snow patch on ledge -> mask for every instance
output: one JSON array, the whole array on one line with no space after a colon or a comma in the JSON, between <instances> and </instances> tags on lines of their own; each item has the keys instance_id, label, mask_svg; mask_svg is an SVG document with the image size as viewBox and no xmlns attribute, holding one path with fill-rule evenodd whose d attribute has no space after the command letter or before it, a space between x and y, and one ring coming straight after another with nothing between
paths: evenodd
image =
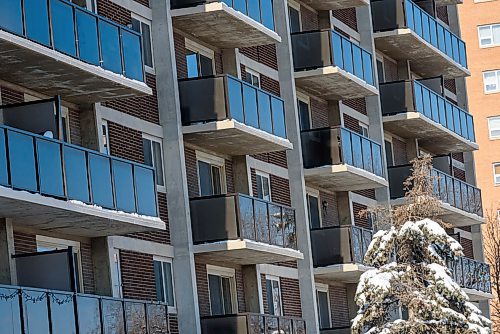
<instances>
[{"instance_id":1,"label":"snow patch on ledge","mask_svg":"<svg viewBox=\"0 0 500 334\"><path fill-rule=\"evenodd\" d=\"M130 213L118 210L108 209L102 207L94 204L88 204L81 201L75 200L69 200L66 202L82 206L96 210L100 210L104 212L108 212L110 213L132 217L139 219L152 221L157 222L162 222L161 218L158 217L142 215L137 213Z\"/></svg>"}]
</instances>

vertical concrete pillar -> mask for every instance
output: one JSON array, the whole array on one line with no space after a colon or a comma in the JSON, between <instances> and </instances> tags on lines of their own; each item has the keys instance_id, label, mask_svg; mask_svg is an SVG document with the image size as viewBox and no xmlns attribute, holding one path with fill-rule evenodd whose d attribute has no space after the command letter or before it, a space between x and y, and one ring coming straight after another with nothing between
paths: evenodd
<instances>
[{"instance_id":1,"label":"vertical concrete pillar","mask_svg":"<svg viewBox=\"0 0 500 334\"><path fill-rule=\"evenodd\" d=\"M355 297L357 288L357 284L346 284L346 288L348 305L349 316L350 320L355 318L357 314L358 308L357 304L355 302Z\"/></svg>"},{"instance_id":2,"label":"vertical concrete pillar","mask_svg":"<svg viewBox=\"0 0 500 334\"><path fill-rule=\"evenodd\" d=\"M240 77L241 70L239 65L240 63L238 57L239 53L237 49L222 49L222 61L223 65L224 73L229 74L236 77Z\"/></svg>"},{"instance_id":3,"label":"vertical concrete pillar","mask_svg":"<svg viewBox=\"0 0 500 334\"><path fill-rule=\"evenodd\" d=\"M328 121L330 126L338 126L342 125L342 116L339 101L332 100L328 100Z\"/></svg>"},{"instance_id":4,"label":"vertical concrete pillar","mask_svg":"<svg viewBox=\"0 0 500 334\"><path fill-rule=\"evenodd\" d=\"M264 312L263 304L260 291L262 291L261 287L260 270L258 269L258 265L248 265L242 266L243 284L244 286L245 304L248 312L262 314Z\"/></svg>"},{"instance_id":5,"label":"vertical concrete pillar","mask_svg":"<svg viewBox=\"0 0 500 334\"><path fill-rule=\"evenodd\" d=\"M96 115L96 111L93 106L86 106L85 109L80 111L80 122L81 134L82 146L91 149L99 151L100 149L100 137L98 133L102 129L99 129ZM100 104L95 107L97 108L100 107Z\"/></svg>"},{"instance_id":6,"label":"vertical concrete pillar","mask_svg":"<svg viewBox=\"0 0 500 334\"><path fill-rule=\"evenodd\" d=\"M288 138L295 147L287 152L287 156L291 197L291 202L296 211L297 225L297 236L298 248L304 254L304 259L298 261L299 284L301 293L302 314L307 324L307 334L319 334L319 327L315 294L315 286L312 257L310 242L310 234L306 201L306 194L303 170L303 163L297 107L290 35L287 0L275 0L274 5L276 31L282 39L281 43L277 44L277 56L279 67L279 79L281 91L281 96L285 102L285 116Z\"/></svg>"},{"instance_id":7,"label":"vertical concrete pillar","mask_svg":"<svg viewBox=\"0 0 500 334\"><path fill-rule=\"evenodd\" d=\"M398 80L409 80L412 78L411 75L410 62L407 60L401 60L397 62L397 72Z\"/></svg>"},{"instance_id":8,"label":"vertical concrete pillar","mask_svg":"<svg viewBox=\"0 0 500 334\"><path fill-rule=\"evenodd\" d=\"M170 228L174 250L174 283L178 300L177 308L180 333L196 334L201 333L194 259L187 182L179 98L171 13L169 0L153 0L151 3L153 16L152 27L159 113L161 125L163 129L163 149L168 208Z\"/></svg>"},{"instance_id":9,"label":"vertical concrete pillar","mask_svg":"<svg viewBox=\"0 0 500 334\"><path fill-rule=\"evenodd\" d=\"M121 297L120 294L113 291L113 276L111 273L112 267L112 263L110 260L110 256L108 246L108 240L105 236L100 238L93 238L91 243L93 267L94 271L95 283L95 290L96 294L106 296Z\"/></svg>"},{"instance_id":10,"label":"vertical concrete pillar","mask_svg":"<svg viewBox=\"0 0 500 334\"><path fill-rule=\"evenodd\" d=\"M418 139L412 139L406 142L406 153L408 162L418 157L419 155Z\"/></svg>"},{"instance_id":11,"label":"vertical concrete pillar","mask_svg":"<svg viewBox=\"0 0 500 334\"><path fill-rule=\"evenodd\" d=\"M15 262L12 256L15 252L14 245L13 228L12 223L10 219L4 218L0 220L0 284L10 285L11 284L15 285L17 282Z\"/></svg>"},{"instance_id":12,"label":"vertical concrete pillar","mask_svg":"<svg viewBox=\"0 0 500 334\"><path fill-rule=\"evenodd\" d=\"M336 193L337 197L338 211L339 217L339 221L340 225L348 225L346 226L354 225L354 219L353 214L352 203L350 200L349 196L349 192L338 192Z\"/></svg>"},{"instance_id":13,"label":"vertical concrete pillar","mask_svg":"<svg viewBox=\"0 0 500 334\"><path fill-rule=\"evenodd\" d=\"M232 164L233 168L234 187L236 192L249 195L252 195L251 173L247 161L247 156L233 156Z\"/></svg>"}]
</instances>

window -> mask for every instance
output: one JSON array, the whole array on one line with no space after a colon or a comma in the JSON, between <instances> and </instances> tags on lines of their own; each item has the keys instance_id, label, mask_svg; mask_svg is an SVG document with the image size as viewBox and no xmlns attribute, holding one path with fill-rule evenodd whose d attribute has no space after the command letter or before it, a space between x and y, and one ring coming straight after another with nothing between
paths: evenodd
<instances>
[{"instance_id":1,"label":"window","mask_svg":"<svg viewBox=\"0 0 500 334\"><path fill-rule=\"evenodd\" d=\"M150 166L154 168L155 172L156 182L158 186L163 187L165 186L164 180L163 163L162 150L162 146L160 141L151 137L143 137L143 144L144 160L145 164Z\"/></svg>"},{"instance_id":2,"label":"window","mask_svg":"<svg viewBox=\"0 0 500 334\"><path fill-rule=\"evenodd\" d=\"M271 201L270 177L268 174L260 172L261 171L256 171L257 196L259 198L267 201Z\"/></svg>"},{"instance_id":3,"label":"window","mask_svg":"<svg viewBox=\"0 0 500 334\"><path fill-rule=\"evenodd\" d=\"M494 163L493 165L494 181L495 185L500 185L500 163Z\"/></svg>"},{"instance_id":4,"label":"window","mask_svg":"<svg viewBox=\"0 0 500 334\"><path fill-rule=\"evenodd\" d=\"M211 315L220 315L231 314L235 312L236 301L235 276L235 272L233 269L211 266L207 265L208 284L209 288Z\"/></svg>"},{"instance_id":5,"label":"window","mask_svg":"<svg viewBox=\"0 0 500 334\"><path fill-rule=\"evenodd\" d=\"M306 130L311 129L311 116L309 104L308 102L301 99L298 99L297 104L298 102L298 106L299 120L300 130Z\"/></svg>"},{"instance_id":6,"label":"window","mask_svg":"<svg viewBox=\"0 0 500 334\"><path fill-rule=\"evenodd\" d=\"M383 61L377 58L376 60L377 72L379 83L384 83L385 81L385 75Z\"/></svg>"},{"instance_id":7,"label":"window","mask_svg":"<svg viewBox=\"0 0 500 334\"><path fill-rule=\"evenodd\" d=\"M290 6L288 8L289 13L289 17L290 31L292 33L300 32L301 30L301 23L300 10L297 8Z\"/></svg>"},{"instance_id":8,"label":"window","mask_svg":"<svg viewBox=\"0 0 500 334\"><path fill-rule=\"evenodd\" d=\"M200 196L208 196L217 195L225 193L225 186L224 159L218 159L215 157L203 157L198 159L198 166L199 186Z\"/></svg>"},{"instance_id":9,"label":"window","mask_svg":"<svg viewBox=\"0 0 500 334\"><path fill-rule=\"evenodd\" d=\"M385 149L386 153L386 157L387 165L390 166L394 166L394 158L393 147L392 142L388 141L389 140L384 140Z\"/></svg>"},{"instance_id":10,"label":"window","mask_svg":"<svg viewBox=\"0 0 500 334\"><path fill-rule=\"evenodd\" d=\"M108 124L106 120L102 120L101 126L102 132L101 138L102 144L102 153L108 154L109 156L110 152L109 139L109 135Z\"/></svg>"},{"instance_id":11,"label":"window","mask_svg":"<svg viewBox=\"0 0 500 334\"><path fill-rule=\"evenodd\" d=\"M496 92L500 91L500 82L499 84L500 78L500 71L498 70L494 70L496 71L491 71L483 72L484 89L486 93L489 93Z\"/></svg>"},{"instance_id":12,"label":"window","mask_svg":"<svg viewBox=\"0 0 500 334\"><path fill-rule=\"evenodd\" d=\"M489 136L490 139L500 139L500 116L495 116L497 117L492 117L488 118Z\"/></svg>"},{"instance_id":13,"label":"window","mask_svg":"<svg viewBox=\"0 0 500 334\"><path fill-rule=\"evenodd\" d=\"M142 45L144 62L147 67L152 68L154 67L153 58L153 52L151 32L151 23L146 21L145 19L139 18L135 15L132 19L132 28L133 30L142 34Z\"/></svg>"},{"instance_id":14,"label":"window","mask_svg":"<svg viewBox=\"0 0 500 334\"><path fill-rule=\"evenodd\" d=\"M247 67L245 69L245 81L252 85L260 88L260 74L257 72Z\"/></svg>"},{"instance_id":15,"label":"window","mask_svg":"<svg viewBox=\"0 0 500 334\"><path fill-rule=\"evenodd\" d=\"M497 211L497 217L499 224L500 222L500 209L498 210Z\"/></svg>"},{"instance_id":16,"label":"window","mask_svg":"<svg viewBox=\"0 0 500 334\"><path fill-rule=\"evenodd\" d=\"M315 228L320 228L321 226L321 218L319 202L319 197L311 194L307 194L308 215L309 215L310 228L314 229Z\"/></svg>"},{"instance_id":17,"label":"window","mask_svg":"<svg viewBox=\"0 0 500 334\"><path fill-rule=\"evenodd\" d=\"M69 110L66 106L61 106L61 115L60 115L62 123L62 140L69 143L70 142L70 138L69 115ZM26 93L24 95L24 101L27 102L31 102L38 101L41 99L37 97ZM56 137L56 134L52 133L52 131L48 131L45 133L40 133L40 135L48 136L52 138ZM58 122L57 118L56 117L56 122Z\"/></svg>"},{"instance_id":18,"label":"window","mask_svg":"<svg viewBox=\"0 0 500 334\"><path fill-rule=\"evenodd\" d=\"M270 276L266 276L266 283L267 301L269 314L277 316L283 316L281 295L280 284L279 278Z\"/></svg>"},{"instance_id":19,"label":"window","mask_svg":"<svg viewBox=\"0 0 500 334\"><path fill-rule=\"evenodd\" d=\"M367 138L369 138L369 130L368 125L367 125L363 123L359 122L359 133L363 136Z\"/></svg>"},{"instance_id":20,"label":"window","mask_svg":"<svg viewBox=\"0 0 500 334\"><path fill-rule=\"evenodd\" d=\"M499 46L500 44L500 24L495 24L491 25L479 26L478 28L480 47L484 47Z\"/></svg>"},{"instance_id":21,"label":"window","mask_svg":"<svg viewBox=\"0 0 500 334\"><path fill-rule=\"evenodd\" d=\"M172 265L171 260L164 260L156 258L154 260L155 282L156 288L157 300L166 303L170 307L174 307L175 305L172 270Z\"/></svg>"},{"instance_id":22,"label":"window","mask_svg":"<svg viewBox=\"0 0 500 334\"><path fill-rule=\"evenodd\" d=\"M319 321L320 329L324 329L331 328L331 324L330 307L329 299L328 286L326 285L318 285L316 289L317 304Z\"/></svg>"}]
</instances>

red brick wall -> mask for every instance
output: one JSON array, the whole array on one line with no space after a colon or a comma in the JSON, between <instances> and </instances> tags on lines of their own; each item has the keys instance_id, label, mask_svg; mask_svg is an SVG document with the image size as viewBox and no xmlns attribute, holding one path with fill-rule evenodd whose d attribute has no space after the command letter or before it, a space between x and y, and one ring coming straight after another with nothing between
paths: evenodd
<instances>
[{"instance_id":1,"label":"red brick wall","mask_svg":"<svg viewBox=\"0 0 500 334\"><path fill-rule=\"evenodd\" d=\"M375 190L373 189L365 189L363 190L355 191L354 193L358 194L367 198L374 199L375 199Z\"/></svg>"},{"instance_id":2,"label":"red brick wall","mask_svg":"<svg viewBox=\"0 0 500 334\"><path fill-rule=\"evenodd\" d=\"M453 159L462 163L464 163L464 157L463 153L453 153L452 156Z\"/></svg>"},{"instance_id":3,"label":"red brick wall","mask_svg":"<svg viewBox=\"0 0 500 334\"><path fill-rule=\"evenodd\" d=\"M273 175L270 175L270 179L272 199L273 202L279 204L289 206L291 205L290 190L289 184L289 180Z\"/></svg>"},{"instance_id":4,"label":"red brick wall","mask_svg":"<svg viewBox=\"0 0 500 334\"><path fill-rule=\"evenodd\" d=\"M384 70L385 80L386 82L397 81L398 79L398 74L397 65L391 61L385 58L384 59Z\"/></svg>"},{"instance_id":5,"label":"red brick wall","mask_svg":"<svg viewBox=\"0 0 500 334\"><path fill-rule=\"evenodd\" d=\"M313 128L321 128L329 126L328 107L328 101L321 99L311 97L310 102L311 113L312 125Z\"/></svg>"},{"instance_id":6,"label":"red brick wall","mask_svg":"<svg viewBox=\"0 0 500 334\"><path fill-rule=\"evenodd\" d=\"M153 255L121 250L120 251L120 263L121 271L122 289L124 298L147 300L156 300L156 293L155 278L153 260Z\"/></svg>"},{"instance_id":7,"label":"red brick wall","mask_svg":"<svg viewBox=\"0 0 500 334\"><path fill-rule=\"evenodd\" d=\"M354 8L346 8L348 9L343 9L335 10L332 12L334 17L336 18L348 26L352 29L356 31L358 30L357 24L357 20L356 9Z\"/></svg>"},{"instance_id":8,"label":"red brick wall","mask_svg":"<svg viewBox=\"0 0 500 334\"><path fill-rule=\"evenodd\" d=\"M453 168L453 176L465 182L466 182L466 175L464 170L454 167Z\"/></svg>"},{"instance_id":9,"label":"red brick wall","mask_svg":"<svg viewBox=\"0 0 500 334\"><path fill-rule=\"evenodd\" d=\"M270 44L272 45L256 46L258 47L241 48L240 51L242 54L254 60L270 67L277 70L278 68L277 57L276 52L276 48L274 44Z\"/></svg>"},{"instance_id":10,"label":"red brick wall","mask_svg":"<svg viewBox=\"0 0 500 334\"><path fill-rule=\"evenodd\" d=\"M185 40L184 36L174 32L174 44L176 60L177 74L178 78L187 78L187 72L186 55Z\"/></svg>"},{"instance_id":11,"label":"red brick wall","mask_svg":"<svg viewBox=\"0 0 500 334\"><path fill-rule=\"evenodd\" d=\"M356 226L368 229L369 229L373 228L366 217L360 217L359 213L362 211L367 209L367 206L358 203L352 202L353 208L353 213L354 221Z\"/></svg>"},{"instance_id":12,"label":"red brick wall","mask_svg":"<svg viewBox=\"0 0 500 334\"><path fill-rule=\"evenodd\" d=\"M168 334L179 334L178 319L176 314L169 314L169 323L170 333Z\"/></svg>"},{"instance_id":13,"label":"red brick wall","mask_svg":"<svg viewBox=\"0 0 500 334\"><path fill-rule=\"evenodd\" d=\"M131 12L128 10L114 3L109 0L98 0L97 3L97 10L98 14L103 16L113 21L126 26L131 23Z\"/></svg>"},{"instance_id":14,"label":"red brick wall","mask_svg":"<svg viewBox=\"0 0 500 334\"><path fill-rule=\"evenodd\" d=\"M360 121L353 117L347 114L343 114L344 123L344 127L353 131L359 133L360 129L359 122Z\"/></svg>"},{"instance_id":15,"label":"red brick wall","mask_svg":"<svg viewBox=\"0 0 500 334\"><path fill-rule=\"evenodd\" d=\"M84 291L86 293L91 294L95 293L95 285L94 274L91 244L89 243L81 243L81 247L80 251L81 253L82 271Z\"/></svg>"},{"instance_id":16,"label":"red brick wall","mask_svg":"<svg viewBox=\"0 0 500 334\"><path fill-rule=\"evenodd\" d=\"M447 6L440 6L442 7L437 7L436 15L440 20L449 25L449 20Z\"/></svg>"},{"instance_id":17,"label":"red brick wall","mask_svg":"<svg viewBox=\"0 0 500 334\"><path fill-rule=\"evenodd\" d=\"M319 22L317 13L314 12L310 10L304 6L301 6L300 9L302 28L303 31L319 30Z\"/></svg>"},{"instance_id":18,"label":"red brick wall","mask_svg":"<svg viewBox=\"0 0 500 334\"><path fill-rule=\"evenodd\" d=\"M260 77L261 83L261 87L262 89L271 93L277 96L281 96L280 90L280 86L279 82L261 74Z\"/></svg>"},{"instance_id":19,"label":"red brick wall","mask_svg":"<svg viewBox=\"0 0 500 334\"><path fill-rule=\"evenodd\" d=\"M109 141L110 151L111 155L130 160L140 163L144 163L144 158L142 132L111 122L108 122Z\"/></svg>"},{"instance_id":20,"label":"red brick wall","mask_svg":"<svg viewBox=\"0 0 500 334\"><path fill-rule=\"evenodd\" d=\"M455 94L456 94L456 83L455 79L446 79L448 80L444 80L444 85L445 89L446 89L451 92Z\"/></svg>"},{"instance_id":21,"label":"red brick wall","mask_svg":"<svg viewBox=\"0 0 500 334\"><path fill-rule=\"evenodd\" d=\"M280 283L282 298L283 311L285 316L302 317L301 301L300 296L299 281L294 279L280 277Z\"/></svg>"},{"instance_id":22,"label":"red brick wall","mask_svg":"<svg viewBox=\"0 0 500 334\"><path fill-rule=\"evenodd\" d=\"M320 192L319 204L321 212L322 218L322 223L324 227L339 226L339 218L337 198L335 193ZM325 213L322 206L323 201L327 202L328 206Z\"/></svg>"},{"instance_id":23,"label":"red brick wall","mask_svg":"<svg viewBox=\"0 0 500 334\"><path fill-rule=\"evenodd\" d=\"M342 100L342 103L347 106L355 110L364 115L367 115L366 104L366 100L363 98L356 98L358 99L354 99Z\"/></svg>"},{"instance_id":24,"label":"red brick wall","mask_svg":"<svg viewBox=\"0 0 500 334\"><path fill-rule=\"evenodd\" d=\"M138 3L143 5L147 7L149 7L150 6L149 1L150 0L133 0L137 2L138 2Z\"/></svg>"},{"instance_id":25,"label":"red brick wall","mask_svg":"<svg viewBox=\"0 0 500 334\"><path fill-rule=\"evenodd\" d=\"M394 163L396 166L399 165L403 165L408 163L406 145L406 143L395 138L392 139L394 158Z\"/></svg>"},{"instance_id":26,"label":"red brick wall","mask_svg":"<svg viewBox=\"0 0 500 334\"><path fill-rule=\"evenodd\" d=\"M474 259L474 250L472 241L468 239L461 237L460 240L461 246L462 244L464 254L467 258Z\"/></svg>"},{"instance_id":27,"label":"red brick wall","mask_svg":"<svg viewBox=\"0 0 500 334\"><path fill-rule=\"evenodd\" d=\"M15 254L19 254L32 253L37 251L36 239L36 235L19 232L14 231L14 244Z\"/></svg>"},{"instance_id":28,"label":"red brick wall","mask_svg":"<svg viewBox=\"0 0 500 334\"><path fill-rule=\"evenodd\" d=\"M11 104L20 103L24 102L24 94L21 92L16 91L6 87L0 87L1 97L1 104L4 105Z\"/></svg>"},{"instance_id":29,"label":"red brick wall","mask_svg":"<svg viewBox=\"0 0 500 334\"><path fill-rule=\"evenodd\" d=\"M330 307L331 313L332 327L336 327L349 326L350 324L348 303L347 292L344 287L334 286L329 286Z\"/></svg>"},{"instance_id":30,"label":"red brick wall","mask_svg":"<svg viewBox=\"0 0 500 334\"><path fill-rule=\"evenodd\" d=\"M69 121L70 140L72 144L79 145L81 146L81 134L80 119L80 115L78 111L73 109L69 109L69 117L68 121Z\"/></svg>"},{"instance_id":31,"label":"red brick wall","mask_svg":"<svg viewBox=\"0 0 500 334\"><path fill-rule=\"evenodd\" d=\"M165 244L171 244L171 240L168 215L167 202L166 194L162 192L157 192L160 218L165 222L167 230L136 233L129 235L132 237L138 239L150 241Z\"/></svg>"},{"instance_id":32,"label":"red brick wall","mask_svg":"<svg viewBox=\"0 0 500 334\"><path fill-rule=\"evenodd\" d=\"M198 174L197 169L197 165L196 154L194 150L189 148L185 147L184 153L185 155L186 166L187 180L189 197L191 198L199 196Z\"/></svg>"},{"instance_id":33,"label":"red brick wall","mask_svg":"<svg viewBox=\"0 0 500 334\"><path fill-rule=\"evenodd\" d=\"M252 157L259 160L279 166L285 168L287 168L287 160L286 151L281 151L279 152L275 152L259 154L253 155Z\"/></svg>"}]
</instances>

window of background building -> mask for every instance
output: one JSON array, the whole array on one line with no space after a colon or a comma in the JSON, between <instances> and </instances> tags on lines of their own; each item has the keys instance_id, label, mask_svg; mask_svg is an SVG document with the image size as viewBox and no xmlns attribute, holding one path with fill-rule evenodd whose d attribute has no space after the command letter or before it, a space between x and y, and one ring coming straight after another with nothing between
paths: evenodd
<instances>
[{"instance_id":1,"label":"window of background building","mask_svg":"<svg viewBox=\"0 0 500 334\"><path fill-rule=\"evenodd\" d=\"M493 165L494 181L495 185L500 185L500 163L494 163Z\"/></svg>"},{"instance_id":2,"label":"window of background building","mask_svg":"<svg viewBox=\"0 0 500 334\"><path fill-rule=\"evenodd\" d=\"M491 25L479 26L478 29L479 38L480 46L483 47L499 46L500 44L500 24L493 24Z\"/></svg>"},{"instance_id":3,"label":"window of background building","mask_svg":"<svg viewBox=\"0 0 500 334\"><path fill-rule=\"evenodd\" d=\"M497 92L500 91L500 72L499 70L495 70L493 71L489 71L483 72L483 76L484 90L487 93Z\"/></svg>"},{"instance_id":4,"label":"window of background building","mask_svg":"<svg viewBox=\"0 0 500 334\"><path fill-rule=\"evenodd\" d=\"M494 116L496 117L492 117L488 118L489 138L492 139L500 139L500 116Z\"/></svg>"},{"instance_id":5,"label":"window of background building","mask_svg":"<svg viewBox=\"0 0 500 334\"><path fill-rule=\"evenodd\" d=\"M144 62L146 66L152 69L154 67L153 52L151 32L151 23L144 19L133 15L132 20L132 29L137 32L142 34L142 45Z\"/></svg>"},{"instance_id":6,"label":"window of background building","mask_svg":"<svg viewBox=\"0 0 500 334\"><path fill-rule=\"evenodd\" d=\"M102 120L101 126L102 130L102 153L108 154L109 155L110 154L109 135L108 124L107 120Z\"/></svg>"}]
</instances>

